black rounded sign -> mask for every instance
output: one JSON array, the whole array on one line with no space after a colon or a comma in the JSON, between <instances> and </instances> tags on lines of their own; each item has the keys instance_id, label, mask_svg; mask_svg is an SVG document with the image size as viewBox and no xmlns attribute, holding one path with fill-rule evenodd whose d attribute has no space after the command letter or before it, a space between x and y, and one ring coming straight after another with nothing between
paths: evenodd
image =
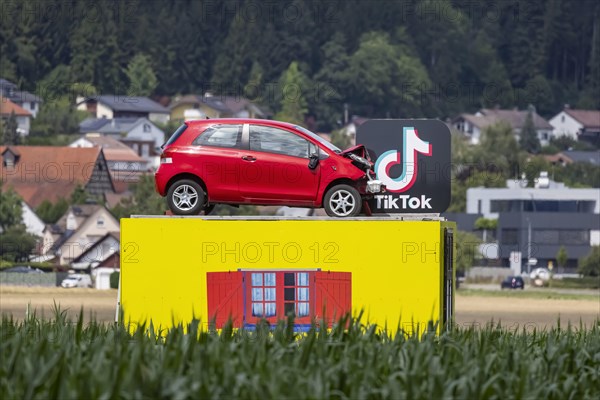
<instances>
[{"instance_id":1,"label":"black rounded sign","mask_svg":"<svg viewBox=\"0 0 600 400\"><path fill-rule=\"evenodd\" d=\"M451 136L449 128L441 121L421 119L413 120L387 120L369 120L358 127L356 143L365 145L375 165L375 171L379 180L383 181L387 188L387 193L377 195L369 202L372 213L442 213L449 207L451 195Z\"/></svg>"}]
</instances>

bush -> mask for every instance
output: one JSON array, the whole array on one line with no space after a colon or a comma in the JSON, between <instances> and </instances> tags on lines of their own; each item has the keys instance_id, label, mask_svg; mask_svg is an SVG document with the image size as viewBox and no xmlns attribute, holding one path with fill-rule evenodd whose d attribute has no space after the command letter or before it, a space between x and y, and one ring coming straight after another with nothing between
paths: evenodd
<instances>
[{"instance_id":1,"label":"bush","mask_svg":"<svg viewBox=\"0 0 600 400\"><path fill-rule=\"evenodd\" d=\"M119 285L120 273L119 271L116 271L111 274L109 279L110 281L110 288L113 289L118 289Z\"/></svg>"},{"instance_id":2,"label":"bush","mask_svg":"<svg viewBox=\"0 0 600 400\"><path fill-rule=\"evenodd\" d=\"M600 277L584 277L582 278L573 278L553 279L551 283L551 287L554 288L583 289L596 289L600 288ZM545 282L545 286L549 286L549 282Z\"/></svg>"},{"instance_id":3,"label":"bush","mask_svg":"<svg viewBox=\"0 0 600 400\"><path fill-rule=\"evenodd\" d=\"M596 277L600 277L600 246L593 246L591 251L585 258L581 259L578 271L582 276Z\"/></svg>"}]
</instances>

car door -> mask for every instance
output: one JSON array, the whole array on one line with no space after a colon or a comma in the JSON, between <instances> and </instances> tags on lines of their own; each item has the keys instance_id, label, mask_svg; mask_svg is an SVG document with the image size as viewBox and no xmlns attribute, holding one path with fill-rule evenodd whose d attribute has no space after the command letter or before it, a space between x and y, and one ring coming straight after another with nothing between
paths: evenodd
<instances>
[{"instance_id":1,"label":"car door","mask_svg":"<svg viewBox=\"0 0 600 400\"><path fill-rule=\"evenodd\" d=\"M239 173L242 139L242 124L220 124L208 127L193 140L192 146L194 153L194 167L196 174L202 178L206 185L210 202L237 202L241 200L239 189Z\"/></svg>"},{"instance_id":2,"label":"car door","mask_svg":"<svg viewBox=\"0 0 600 400\"><path fill-rule=\"evenodd\" d=\"M310 153L318 151L316 145L300 135L287 130L266 125L250 124L249 129L249 144L248 151L244 150L241 158L240 177L239 187L242 198L251 201L272 204L310 205L315 201L318 189L320 174L320 167L311 170L308 166Z\"/></svg>"}]
</instances>

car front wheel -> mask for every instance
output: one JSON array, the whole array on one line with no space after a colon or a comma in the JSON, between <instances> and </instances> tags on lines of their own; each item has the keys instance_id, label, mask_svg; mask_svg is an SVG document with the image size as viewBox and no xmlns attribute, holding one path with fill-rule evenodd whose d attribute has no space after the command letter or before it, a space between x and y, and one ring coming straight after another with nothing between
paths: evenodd
<instances>
[{"instance_id":1,"label":"car front wheel","mask_svg":"<svg viewBox=\"0 0 600 400\"><path fill-rule=\"evenodd\" d=\"M205 204L204 198L205 198L204 192L201 186L195 181L187 179L183 179L172 184L168 191L167 199L170 210L177 215L198 215Z\"/></svg>"},{"instance_id":2,"label":"car front wheel","mask_svg":"<svg viewBox=\"0 0 600 400\"><path fill-rule=\"evenodd\" d=\"M328 190L324 198L324 207L327 214L332 217L350 217L358 215L360 213L362 206L362 200L358 191L352 186L341 184L342 185L337 185Z\"/></svg>"}]
</instances>

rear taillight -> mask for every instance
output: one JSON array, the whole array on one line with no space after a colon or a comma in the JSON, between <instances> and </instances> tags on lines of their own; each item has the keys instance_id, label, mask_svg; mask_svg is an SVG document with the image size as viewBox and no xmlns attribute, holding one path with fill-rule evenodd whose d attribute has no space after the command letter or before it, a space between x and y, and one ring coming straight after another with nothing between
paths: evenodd
<instances>
[{"instance_id":1,"label":"rear taillight","mask_svg":"<svg viewBox=\"0 0 600 400\"><path fill-rule=\"evenodd\" d=\"M163 164L172 164L173 162L173 160L170 152L168 151L164 151L160 156L160 163Z\"/></svg>"}]
</instances>

